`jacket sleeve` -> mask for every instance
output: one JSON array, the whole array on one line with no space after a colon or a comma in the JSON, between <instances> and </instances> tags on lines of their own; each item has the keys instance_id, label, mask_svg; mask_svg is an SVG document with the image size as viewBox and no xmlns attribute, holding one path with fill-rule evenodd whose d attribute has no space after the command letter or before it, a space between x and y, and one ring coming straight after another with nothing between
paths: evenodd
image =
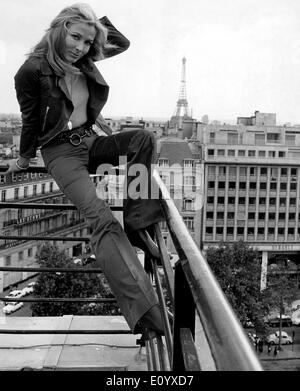
<instances>
[{"instance_id":1,"label":"jacket sleeve","mask_svg":"<svg viewBox=\"0 0 300 391\"><path fill-rule=\"evenodd\" d=\"M105 120L101 114L99 114L95 122L96 125L104 132L108 135L112 135L112 130Z\"/></svg>"},{"instance_id":2,"label":"jacket sleeve","mask_svg":"<svg viewBox=\"0 0 300 391\"><path fill-rule=\"evenodd\" d=\"M33 65L26 61L21 67L15 76L15 85L16 93L22 116L22 128L20 140L20 157L31 158L36 156L37 143L39 127L40 105L40 94L38 70Z\"/></svg>"},{"instance_id":3,"label":"jacket sleeve","mask_svg":"<svg viewBox=\"0 0 300 391\"><path fill-rule=\"evenodd\" d=\"M105 16L98 20L100 20L100 21L108 30L107 42L116 46L117 47L109 48L105 49L104 52L105 58L108 58L114 56L123 52L128 49L130 45L130 41L122 34L117 30L106 16Z\"/></svg>"}]
</instances>

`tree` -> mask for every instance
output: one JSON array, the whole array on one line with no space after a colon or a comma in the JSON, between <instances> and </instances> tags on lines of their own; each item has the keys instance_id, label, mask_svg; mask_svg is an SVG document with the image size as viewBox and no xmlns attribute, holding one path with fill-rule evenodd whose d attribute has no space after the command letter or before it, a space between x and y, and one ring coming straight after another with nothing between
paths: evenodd
<instances>
[{"instance_id":1,"label":"tree","mask_svg":"<svg viewBox=\"0 0 300 391\"><path fill-rule=\"evenodd\" d=\"M277 268L275 273L270 273L268 277L268 284L266 289L264 295L265 302L268 307L269 312L274 311L279 314L279 349L281 349L282 327L282 317L286 312L290 306L296 295L297 291L297 286L294 281L289 274L286 274L286 268L282 267Z\"/></svg>"},{"instance_id":2,"label":"tree","mask_svg":"<svg viewBox=\"0 0 300 391\"><path fill-rule=\"evenodd\" d=\"M36 298L42 297L47 298L75 298L94 297L109 298L113 296L108 284L103 274L89 273L65 273L61 272L51 273L43 273L38 274L37 283L34 288L34 294ZM90 304L67 302L64 303L54 302L47 303L37 302L31 305L32 313L33 316L60 316L69 314L78 315L87 315L120 314L118 305L109 303L109 304L100 303ZM56 246L47 243L41 249L37 257L38 264L42 267L75 268L80 266L73 263L72 259L68 256Z\"/></svg>"},{"instance_id":3,"label":"tree","mask_svg":"<svg viewBox=\"0 0 300 391\"><path fill-rule=\"evenodd\" d=\"M222 289L242 324L244 324L249 320L253 321L256 328L263 333L266 332L263 318L267 311L267 307L264 299L264 295L260 290L260 281L261 269L259 253L257 250L251 248L242 241L231 243L227 243L223 242L219 243L218 247L209 247L206 254L207 260L219 283Z\"/></svg>"}]
</instances>

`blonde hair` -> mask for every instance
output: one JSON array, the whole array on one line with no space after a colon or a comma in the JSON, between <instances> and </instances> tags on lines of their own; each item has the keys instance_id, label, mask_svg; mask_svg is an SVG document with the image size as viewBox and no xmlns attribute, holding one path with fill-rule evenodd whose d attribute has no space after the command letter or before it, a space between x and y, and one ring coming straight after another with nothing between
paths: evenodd
<instances>
[{"instance_id":1,"label":"blonde hair","mask_svg":"<svg viewBox=\"0 0 300 391\"><path fill-rule=\"evenodd\" d=\"M37 44L29 54L29 56L41 57L46 55L48 62L54 70L57 75L63 76L67 73L79 73L78 68L66 62L63 55L66 36L68 32L68 24L77 23L86 23L91 26L95 26L96 34L94 41L85 57L91 58L94 62L104 58L104 50L116 46L107 42L107 29L98 19L92 8L87 3L76 3L62 10L51 23L44 36L41 41Z\"/></svg>"}]
</instances>

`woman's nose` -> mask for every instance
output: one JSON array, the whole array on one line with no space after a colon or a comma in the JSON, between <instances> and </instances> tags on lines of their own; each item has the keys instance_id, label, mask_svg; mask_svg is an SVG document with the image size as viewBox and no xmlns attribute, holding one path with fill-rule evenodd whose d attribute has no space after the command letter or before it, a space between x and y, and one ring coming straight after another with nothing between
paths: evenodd
<instances>
[{"instance_id":1,"label":"woman's nose","mask_svg":"<svg viewBox=\"0 0 300 391\"><path fill-rule=\"evenodd\" d=\"M83 50L83 42L77 42L76 45L76 49L79 53L80 52Z\"/></svg>"}]
</instances>

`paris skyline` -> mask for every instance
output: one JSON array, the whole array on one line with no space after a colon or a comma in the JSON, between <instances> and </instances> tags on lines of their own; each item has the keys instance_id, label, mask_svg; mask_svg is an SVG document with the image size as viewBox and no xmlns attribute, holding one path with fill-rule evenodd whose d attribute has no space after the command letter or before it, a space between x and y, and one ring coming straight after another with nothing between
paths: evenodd
<instances>
[{"instance_id":1,"label":"paris skyline","mask_svg":"<svg viewBox=\"0 0 300 391\"><path fill-rule=\"evenodd\" d=\"M174 0L137 0L101 2L93 0L87 1L94 9L99 17L107 15L115 26L132 42L129 50L119 56L96 63L100 71L110 86L110 95L103 112L104 116L127 116L151 118L170 118L174 113L179 95L182 57L186 57L186 86L188 103L194 117L198 119L207 114L211 120L234 122L237 116L252 116L255 110L277 113L277 124L288 122L300 124L300 114L298 110L300 100L300 75L298 70L300 61L300 27L298 22L300 14L300 3L296 0L245 0L241 2L237 0ZM75 2L63 0L9 0L2 0L4 13L0 29L0 112L15 113L19 111L14 89L13 76L25 59L25 55L40 39L52 20L62 8Z\"/></svg>"}]
</instances>

